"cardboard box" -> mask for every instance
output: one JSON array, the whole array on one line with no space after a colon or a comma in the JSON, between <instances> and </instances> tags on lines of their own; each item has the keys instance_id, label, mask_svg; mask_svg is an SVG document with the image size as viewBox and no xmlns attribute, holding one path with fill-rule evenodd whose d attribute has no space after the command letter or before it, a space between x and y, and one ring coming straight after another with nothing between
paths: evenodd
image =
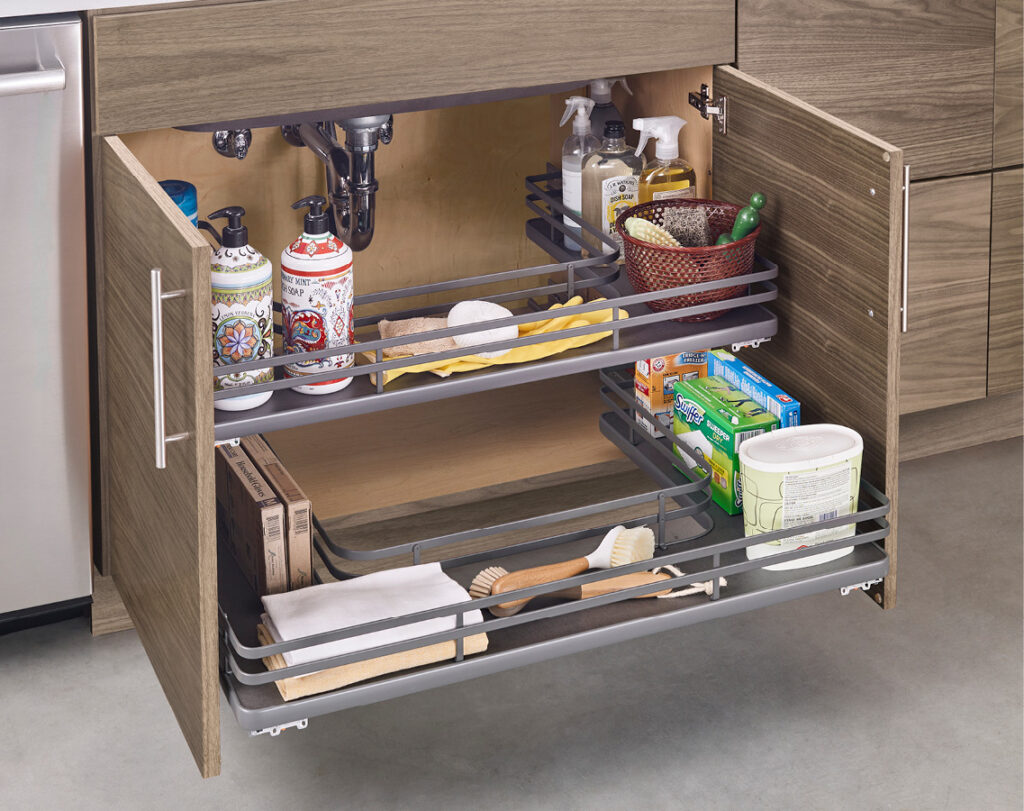
<instances>
[{"instance_id":1,"label":"cardboard box","mask_svg":"<svg viewBox=\"0 0 1024 811\"><path fill-rule=\"evenodd\" d=\"M695 380L675 383L673 432L706 459L711 471L711 493L713 501L732 516L742 512L742 488L738 450L743 441L779 427L779 420L722 377L713 376ZM674 452L687 462L678 469L701 478L704 474L677 447Z\"/></svg>"},{"instance_id":2,"label":"cardboard box","mask_svg":"<svg viewBox=\"0 0 1024 811\"><path fill-rule=\"evenodd\" d=\"M284 532L284 507L267 482L241 448L222 445L217 448L217 490L218 504L229 546L246 578L260 596L287 591L287 577Z\"/></svg>"},{"instance_id":3,"label":"cardboard box","mask_svg":"<svg viewBox=\"0 0 1024 811\"><path fill-rule=\"evenodd\" d=\"M708 358L710 375L721 376L732 385L745 393L759 405L777 417L781 427L790 427L800 425L800 403L770 381L727 351L719 349L711 352Z\"/></svg>"},{"instance_id":4,"label":"cardboard box","mask_svg":"<svg viewBox=\"0 0 1024 811\"><path fill-rule=\"evenodd\" d=\"M676 382L706 377L708 373L708 350L681 353L638 361L635 366L635 395L639 403L651 411L661 425L656 427L667 430L671 428L673 415L674 386ZM645 417L638 416L637 423L654 436L660 433Z\"/></svg>"},{"instance_id":5,"label":"cardboard box","mask_svg":"<svg viewBox=\"0 0 1024 811\"><path fill-rule=\"evenodd\" d=\"M268 482L284 506L285 516L286 553L289 591L313 585L312 575L313 568L311 524L312 520L311 503L280 460L262 437L257 434L241 438L241 446Z\"/></svg>"}]
</instances>

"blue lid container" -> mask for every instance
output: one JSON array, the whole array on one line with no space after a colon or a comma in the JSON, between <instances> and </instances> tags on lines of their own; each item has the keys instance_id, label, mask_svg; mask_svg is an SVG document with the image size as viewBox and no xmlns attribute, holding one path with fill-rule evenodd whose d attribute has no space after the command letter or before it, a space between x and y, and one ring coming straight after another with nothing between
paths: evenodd
<instances>
[{"instance_id":1,"label":"blue lid container","mask_svg":"<svg viewBox=\"0 0 1024 811\"><path fill-rule=\"evenodd\" d=\"M194 226L198 226L197 188L191 183L180 180L163 180L158 183L181 210Z\"/></svg>"}]
</instances>

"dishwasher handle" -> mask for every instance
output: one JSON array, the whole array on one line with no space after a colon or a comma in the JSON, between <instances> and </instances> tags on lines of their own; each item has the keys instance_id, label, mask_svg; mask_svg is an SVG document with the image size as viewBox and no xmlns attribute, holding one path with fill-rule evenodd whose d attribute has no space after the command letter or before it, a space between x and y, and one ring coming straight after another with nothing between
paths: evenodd
<instances>
[{"instance_id":1,"label":"dishwasher handle","mask_svg":"<svg viewBox=\"0 0 1024 811\"><path fill-rule=\"evenodd\" d=\"M66 84L66 74L65 69L58 59L54 58L55 66L40 66L37 70L5 73L0 73L0 97L65 90Z\"/></svg>"}]
</instances>

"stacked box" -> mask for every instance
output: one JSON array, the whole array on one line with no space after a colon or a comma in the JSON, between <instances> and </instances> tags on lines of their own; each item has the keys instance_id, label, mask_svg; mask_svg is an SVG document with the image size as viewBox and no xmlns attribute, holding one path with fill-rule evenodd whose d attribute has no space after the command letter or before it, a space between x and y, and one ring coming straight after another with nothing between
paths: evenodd
<instances>
[{"instance_id":1,"label":"stacked box","mask_svg":"<svg viewBox=\"0 0 1024 811\"><path fill-rule=\"evenodd\" d=\"M778 427L779 420L722 377L711 377L675 383L673 432L704 458L711 472L711 494L713 501L729 514L733 516L742 512L742 489L738 451L742 442ZM679 469L700 479L705 474L677 448L675 453L687 461L686 466L678 465Z\"/></svg>"},{"instance_id":2,"label":"stacked box","mask_svg":"<svg viewBox=\"0 0 1024 811\"><path fill-rule=\"evenodd\" d=\"M777 386L727 351L719 349L709 353L709 375L716 375L722 377L735 387L741 390L762 407L777 417L781 427L790 427L800 425L800 403Z\"/></svg>"},{"instance_id":3,"label":"stacked box","mask_svg":"<svg viewBox=\"0 0 1024 811\"><path fill-rule=\"evenodd\" d=\"M312 579L313 563L312 558L311 503L280 460L262 437L257 434L241 438L241 446L270 485L284 506L288 584L289 591L314 584Z\"/></svg>"},{"instance_id":4,"label":"stacked box","mask_svg":"<svg viewBox=\"0 0 1024 811\"><path fill-rule=\"evenodd\" d=\"M637 418L638 424L653 435L658 435L661 429L669 429L672 423L673 411L674 386L676 382L706 377L708 373L708 350L692 351L638 361L635 366L635 395L638 402L650 411L657 419L659 426L653 425L640 414Z\"/></svg>"},{"instance_id":5,"label":"stacked box","mask_svg":"<svg viewBox=\"0 0 1024 811\"><path fill-rule=\"evenodd\" d=\"M239 447L219 446L216 455L217 491L219 522L226 536L225 540L248 582L259 596L286 591L288 584L284 532L284 506L254 464Z\"/></svg>"}]
</instances>

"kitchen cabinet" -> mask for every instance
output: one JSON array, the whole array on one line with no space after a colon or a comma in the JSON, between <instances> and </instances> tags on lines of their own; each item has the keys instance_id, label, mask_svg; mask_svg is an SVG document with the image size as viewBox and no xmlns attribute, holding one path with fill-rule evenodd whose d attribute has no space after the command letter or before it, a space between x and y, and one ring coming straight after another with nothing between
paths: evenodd
<instances>
[{"instance_id":1,"label":"kitchen cabinet","mask_svg":"<svg viewBox=\"0 0 1024 811\"><path fill-rule=\"evenodd\" d=\"M562 28L585 16L570 4L514 3L491 7L463 1L431 6L427 23L420 3L396 2L386 18L377 4L365 13L381 25L339 49L328 24L333 3L299 4L268 0L239 15L242 3L92 15L90 33L93 64L95 255L101 371L101 455L112 574L202 774L219 772L218 682L222 680L236 718L252 731L266 718L275 726L315 715L750 608L774 601L889 575L871 594L887 606L895 598L897 397L903 156L901 150L729 66L713 69L713 94L727 98L727 128L715 131L709 157L716 195L742 201L755 189L766 192L762 253L781 267L777 289L751 286L750 304L701 325L639 321L648 309L638 302L620 336L547 362L505 367L435 381L418 379L377 393L362 379L336 395L307 399L283 390L257 411L215 413L209 344L210 250L119 135L131 130L251 119L267 124L306 112L409 103L409 108L545 93L601 75L708 66L732 61L733 6L709 2L670 3L661 11L686 23L687 41L667 54L629 46L632 33L617 26L614 50L566 51ZM261 674L235 668L248 643L233 638L231 597L218 581L213 470L214 443L256 430L271 430L425 403L456 402L449 398L623 364L654 354L728 344L734 335L773 339L756 350L755 365L802 399L807 417L855 427L865 439L863 479L884 491L891 506L873 506L865 518L881 522L847 562L752 586L698 613L662 605L625 623L577 620L564 631L555 618L529 624L538 637L495 630L495 652L284 704ZM308 97L297 96L315 54L327 51L342 69L319 73ZM188 79L215 64L217 93L206 93ZM229 20L241 27L232 50L216 32ZM165 469L153 464L162 433L167 442ZM663 112L657 92L642 100L650 112ZM439 51L453 41L466 47L457 59ZM536 40L520 39L526 18L538 33ZM396 60L379 59L384 34ZM618 443L629 456L633 446L620 430ZM484 204L487 190L466 188ZM521 126L549 126L546 116ZM163 372L162 394L151 378ZM346 79L357 68L366 81Z\"/></svg>"},{"instance_id":2,"label":"kitchen cabinet","mask_svg":"<svg viewBox=\"0 0 1024 811\"><path fill-rule=\"evenodd\" d=\"M817 0L813 3L739 0L737 8L737 66L901 147L911 172L907 333L902 340L901 412L909 413L969 402L1012 389L1003 365L1012 366L1020 336L1008 337L1021 316L1021 297L995 298L1004 285L1013 285L993 248L991 297L982 292L988 288L988 230L996 234L994 197L990 202L986 190L996 188L991 170L1018 166L1022 160L1022 4L1013 0L970 0L953 4L933 1L896 6L871 0ZM950 411L946 430L952 431L967 414ZM996 315L995 330L987 328L989 308ZM986 344L994 335L996 352L987 354Z\"/></svg>"},{"instance_id":3,"label":"kitchen cabinet","mask_svg":"<svg viewBox=\"0 0 1024 811\"><path fill-rule=\"evenodd\" d=\"M902 339L900 413L927 410L986 396L987 338L989 314L989 246L991 174L976 175L913 183L910 196L910 242L908 291L908 330Z\"/></svg>"},{"instance_id":4,"label":"kitchen cabinet","mask_svg":"<svg viewBox=\"0 0 1024 811\"><path fill-rule=\"evenodd\" d=\"M992 217L991 240L990 305L988 328L988 368L987 389L989 396L1021 391L1024 368L1024 354L1022 350L1022 336L1024 325L1020 304L1024 293L1024 226L1021 221L1024 208L1024 170L1018 169L994 172L992 178Z\"/></svg>"}]
</instances>

